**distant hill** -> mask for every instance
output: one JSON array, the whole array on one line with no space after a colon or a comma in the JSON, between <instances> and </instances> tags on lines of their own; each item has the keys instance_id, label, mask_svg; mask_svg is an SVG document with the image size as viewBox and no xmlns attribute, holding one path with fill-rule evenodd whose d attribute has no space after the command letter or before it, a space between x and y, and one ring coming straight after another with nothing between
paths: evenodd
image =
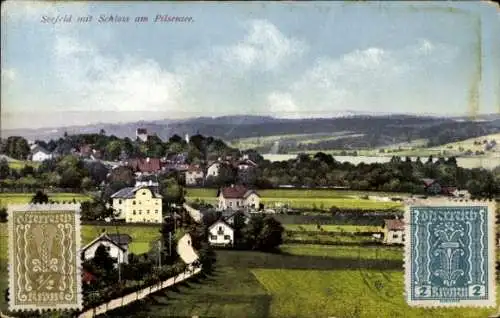
<instances>
[{"instance_id":1,"label":"distant hill","mask_svg":"<svg viewBox=\"0 0 500 318\"><path fill-rule=\"evenodd\" d=\"M405 115L387 115L379 116L356 114L334 118L285 119L266 116L244 116L202 117L180 120L168 120L146 121L118 124L98 124L57 128L4 130L2 134L2 138L15 135L24 137L30 140L40 139L44 140L61 138L65 132L73 134L98 133L102 128L107 135L135 138L136 128L146 128L149 133L155 133L165 141L174 134L182 136L186 134L192 135L198 133L219 138L228 141L237 141L244 138L259 138L269 136L282 136L290 140L286 147L288 151L293 150L295 137L290 138L286 136L295 135L320 135L323 140L316 142L309 143L303 150L344 149L379 147L390 144L403 143L424 139L429 141L429 146L434 146L500 132L500 118L496 115L481 116L474 121L466 118L458 118ZM338 138L339 133L349 132L349 138ZM264 148L272 145L266 145L261 151L266 152Z\"/></svg>"}]
</instances>

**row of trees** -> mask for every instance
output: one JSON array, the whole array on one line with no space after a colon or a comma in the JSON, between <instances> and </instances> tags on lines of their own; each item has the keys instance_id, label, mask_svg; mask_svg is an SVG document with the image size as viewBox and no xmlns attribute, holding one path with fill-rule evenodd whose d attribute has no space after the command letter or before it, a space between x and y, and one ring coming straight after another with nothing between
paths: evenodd
<instances>
[{"instance_id":1,"label":"row of trees","mask_svg":"<svg viewBox=\"0 0 500 318\"><path fill-rule=\"evenodd\" d=\"M389 163L375 163L369 164L361 163L357 165L345 162L338 162L329 154L319 152L312 156L304 154L298 155L296 159L286 161L272 162L260 159L258 169L254 170L254 176L250 184L262 188L269 188L284 185L315 187L338 186L358 190L386 191L395 192L406 192L418 194L425 194L426 190L422 179L426 178L435 179L441 186L456 187L467 190L474 196L492 197L500 193L500 168L490 171L483 169L466 169L458 166L455 158L440 158L436 160L431 156L425 161L418 158L414 161L409 158L393 157ZM224 173L219 179L217 184L246 183L233 174Z\"/></svg>"},{"instance_id":2,"label":"row of trees","mask_svg":"<svg viewBox=\"0 0 500 318\"><path fill-rule=\"evenodd\" d=\"M166 141L161 140L158 136L154 135L148 137L147 141L144 142L139 139L133 140L129 138L119 138L113 135L107 136L103 130L98 134L83 134L71 135L65 134L64 137L46 142L42 140L36 140L35 143L46 149L56 156L65 156L80 151L87 146L91 146L94 150L99 151L103 160L113 161L124 160L130 158L143 158L147 157L156 158L160 158L174 154L186 153L188 162L198 163L206 160L237 153L238 150L228 147L222 140L211 137L205 137L199 134L192 136L188 142L179 136L175 134ZM0 154L4 154L12 158L20 160L25 160L29 158L30 152L30 148L28 142L25 138L18 136L12 136L5 139L0 139Z\"/></svg>"}]
</instances>

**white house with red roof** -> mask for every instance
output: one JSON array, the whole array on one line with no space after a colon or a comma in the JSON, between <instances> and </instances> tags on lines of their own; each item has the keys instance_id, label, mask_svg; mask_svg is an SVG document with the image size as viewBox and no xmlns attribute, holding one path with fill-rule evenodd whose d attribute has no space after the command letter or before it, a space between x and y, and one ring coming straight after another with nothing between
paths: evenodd
<instances>
[{"instance_id":1,"label":"white house with red roof","mask_svg":"<svg viewBox=\"0 0 500 318\"><path fill-rule=\"evenodd\" d=\"M384 237L383 242L386 244L404 244L405 240L405 225L402 219L385 219L383 228L384 232Z\"/></svg>"},{"instance_id":2,"label":"white house with red roof","mask_svg":"<svg viewBox=\"0 0 500 318\"><path fill-rule=\"evenodd\" d=\"M221 210L231 209L235 210L242 209L259 209L260 203L260 196L256 191L241 185L231 185L233 186L221 188L217 193L218 201L218 209Z\"/></svg>"}]
</instances>

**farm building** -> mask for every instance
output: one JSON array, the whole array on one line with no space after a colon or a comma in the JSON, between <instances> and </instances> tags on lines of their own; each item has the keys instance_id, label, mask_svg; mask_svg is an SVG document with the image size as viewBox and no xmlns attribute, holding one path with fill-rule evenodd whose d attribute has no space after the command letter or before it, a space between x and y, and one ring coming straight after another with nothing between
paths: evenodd
<instances>
[{"instance_id":1,"label":"farm building","mask_svg":"<svg viewBox=\"0 0 500 318\"><path fill-rule=\"evenodd\" d=\"M91 242L82 248L81 252L83 260L88 260L93 258L98 247L102 245L106 247L111 257L116 258L118 263L128 263L128 246L132 239L128 234L109 234L104 232Z\"/></svg>"},{"instance_id":2,"label":"farm building","mask_svg":"<svg viewBox=\"0 0 500 318\"><path fill-rule=\"evenodd\" d=\"M423 178L422 181L426 192L431 195L436 195L442 193L442 189L441 185L435 180L433 179Z\"/></svg>"},{"instance_id":3,"label":"farm building","mask_svg":"<svg viewBox=\"0 0 500 318\"><path fill-rule=\"evenodd\" d=\"M52 158L53 157L52 153L47 150L44 148L38 145L36 145L31 151L31 160L37 162L41 162Z\"/></svg>"},{"instance_id":4,"label":"farm building","mask_svg":"<svg viewBox=\"0 0 500 318\"><path fill-rule=\"evenodd\" d=\"M222 188L217 192L218 202L218 209L220 210L233 209L231 210L244 209L259 209L260 203L260 197L256 191L249 189L244 186L240 185L231 185L233 186Z\"/></svg>"},{"instance_id":5,"label":"farm building","mask_svg":"<svg viewBox=\"0 0 500 318\"><path fill-rule=\"evenodd\" d=\"M234 243L234 230L229 224L222 220L218 220L209 227L209 244L216 246L232 246Z\"/></svg>"},{"instance_id":6,"label":"farm building","mask_svg":"<svg viewBox=\"0 0 500 318\"><path fill-rule=\"evenodd\" d=\"M385 219L383 228L384 236L383 242L386 244L404 244L405 240L405 235L404 231L405 229L404 222L399 219Z\"/></svg>"}]
</instances>

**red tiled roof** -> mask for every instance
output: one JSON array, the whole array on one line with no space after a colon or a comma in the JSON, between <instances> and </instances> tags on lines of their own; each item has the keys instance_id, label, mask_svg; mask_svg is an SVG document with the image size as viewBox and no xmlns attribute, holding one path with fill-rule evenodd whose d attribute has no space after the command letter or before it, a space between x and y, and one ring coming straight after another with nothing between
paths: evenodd
<instances>
[{"instance_id":1,"label":"red tiled roof","mask_svg":"<svg viewBox=\"0 0 500 318\"><path fill-rule=\"evenodd\" d=\"M251 193L256 191L252 190L251 190L241 185L236 185L234 186L222 188L223 189L219 191L219 194L222 193L223 197L227 199L245 198L246 197Z\"/></svg>"},{"instance_id":2,"label":"red tiled roof","mask_svg":"<svg viewBox=\"0 0 500 318\"><path fill-rule=\"evenodd\" d=\"M458 189L455 187L443 187L442 189L442 193L445 194L453 194L453 192L454 192Z\"/></svg>"},{"instance_id":3,"label":"red tiled roof","mask_svg":"<svg viewBox=\"0 0 500 318\"><path fill-rule=\"evenodd\" d=\"M423 178L425 179L422 179L422 181L426 187L428 187L436 182L435 181L434 179Z\"/></svg>"},{"instance_id":4,"label":"red tiled roof","mask_svg":"<svg viewBox=\"0 0 500 318\"><path fill-rule=\"evenodd\" d=\"M386 226L388 230L404 230L404 223L402 220L398 219L386 219L385 221L384 219L385 224L385 228Z\"/></svg>"},{"instance_id":5,"label":"red tiled roof","mask_svg":"<svg viewBox=\"0 0 500 318\"><path fill-rule=\"evenodd\" d=\"M127 165L131 167L134 171L145 172L157 172L161 170L161 162L159 158L149 158L149 160L147 159L133 159L128 161Z\"/></svg>"}]
</instances>

